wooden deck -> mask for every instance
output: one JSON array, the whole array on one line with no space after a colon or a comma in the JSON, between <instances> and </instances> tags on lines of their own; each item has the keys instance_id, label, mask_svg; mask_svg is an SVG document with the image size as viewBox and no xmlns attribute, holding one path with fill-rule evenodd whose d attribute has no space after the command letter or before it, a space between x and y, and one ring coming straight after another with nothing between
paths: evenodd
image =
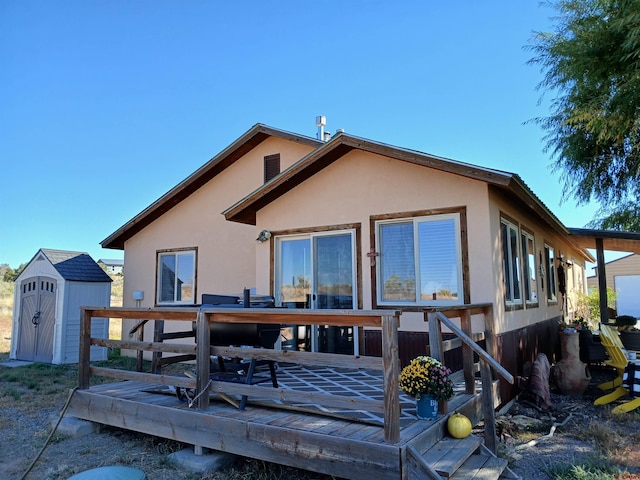
<instances>
[{"instance_id":1,"label":"wooden deck","mask_svg":"<svg viewBox=\"0 0 640 480\"><path fill-rule=\"evenodd\" d=\"M320 405L289 405L256 396L249 399L246 409L241 411L212 393L208 410L191 409L164 385L126 381L95 386L76 392L68 409L69 415L99 423L150 434L208 448L350 479L393 479L406 478L408 465L405 460L409 444L424 452L444 435L445 414L435 421L417 420L412 399L401 398L400 439L394 445L385 442L382 418L367 411L325 408ZM278 369L279 390L302 388L308 391L340 390L353 396L374 399L382 394L381 379L368 372L353 372L356 380L349 380L348 371L290 368ZM477 421L480 409L478 396L461 393L449 404L449 409L461 411ZM268 384L255 388L274 390ZM331 378L326 382L327 372Z\"/></svg>"},{"instance_id":2,"label":"wooden deck","mask_svg":"<svg viewBox=\"0 0 640 480\"><path fill-rule=\"evenodd\" d=\"M507 462L496 458L477 436L458 441L446 435L447 412L457 411L469 417L475 426L482 418L493 428L493 410L497 405L496 386L490 368L510 377L498 364L440 312L429 312L432 343L431 354L437 357L453 344L441 341L439 321L455 329L464 347L469 346L488 366L482 366L481 390L474 378L477 365L468 360L460 374L459 392L448 402L441 402L441 413L435 421L417 420L412 399L403 395L398 387L399 363L397 352L398 313L386 311L292 311L273 309L241 309L232 311L219 309L101 309L85 308L81 325L81 352L79 370L79 388L72 397L67 414L94 422L132 430L203 447L354 480L471 478L467 472L484 470L483 478L500 478ZM249 348L211 346L209 340L209 322L249 323L259 319L260 323L377 326L382 330L383 358ZM106 340L91 337L91 318L112 317L155 320L195 321L199 339L196 345ZM89 363L90 345L107 346L195 356L194 376L143 373L96 367ZM211 374L211 355L229 358L244 358L278 363L276 389L269 383L247 384L224 381ZM470 327L470 315L476 311L487 313L491 307L470 307L463 312L463 329ZM196 397L191 403L181 402L171 390L176 387L186 389ZM91 386L92 375L101 375L124 381ZM249 399L245 409L236 408L242 395ZM493 429L486 438L494 439Z\"/></svg>"}]
</instances>

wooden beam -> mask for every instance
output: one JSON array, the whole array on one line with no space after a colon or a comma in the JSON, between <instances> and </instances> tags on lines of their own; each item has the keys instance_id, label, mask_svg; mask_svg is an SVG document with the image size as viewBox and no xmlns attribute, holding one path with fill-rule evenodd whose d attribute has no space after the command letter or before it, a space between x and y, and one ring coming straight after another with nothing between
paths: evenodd
<instances>
[{"instance_id":1,"label":"wooden beam","mask_svg":"<svg viewBox=\"0 0 640 480\"><path fill-rule=\"evenodd\" d=\"M441 327L437 317L437 313L428 311L426 315L428 323L429 333L429 338L430 356L442 362L443 351Z\"/></svg>"},{"instance_id":2,"label":"wooden beam","mask_svg":"<svg viewBox=\"0 0 640 480\"><path fill-rule=\"evenodd\" d=\"M196 388L196 384L195 380L187 377L163 375L159 375L151 373L147 373L101 367L90 367L90 374L94 375L123 380L135 381L148 384L180 387L189 388Z\"/></svg>"},{"instance_id":3,"label":"wooden beam","mask_svg":"<svg viewBox=\"0 0 640 480\"><path fill-rule=\"evenodd\" d=\"M434 315L438 316L438 320L446 325L450 329L466 344L477 354L494 369L506 380L511 384L513 384L515 380L511 373L509 372L484 350L474 343L472 339L463 332L450 320L440 312L433 314L429 312L429 316Z\"/></svg>"},{"instance_id":4,"label":"wooden beam","mask_svg":"<svg viewBox=\"0 0 640 480\"><path fill-rule=\"evenodd\" d=\"M153 351L170 353L191 354L196 354L196 345L175 344L156 342L148 342L128 341L114 340L99 338L91 338L91 345L113 348Z\"/></svg>"},{"instance_id":5,"label":"wooden beam","mask_svg":"<svg viewBox=\"0 0 640 480\"><path fill-rule=\"evenodd\" d=\"M606 272L604 252L603 242L603 238L596 238L598 282L600 313L600 320L604 323L608 323L608 310L607 293Z\"/></svg>"},{"instance_id":6,"label":"wooden beam","mask_svg":"<svg viewBox=\"0 0 640 480\"><path fill-rule=\"evenodd\" d=\"M468 394L475 394L475 378L473 370L474 358L474 353L470 347L463 343L462 347L463 367L465 383L465 392ZM461 314L461 329L470 339L472 336L472 328L470 311L468 309Z\"/></svg>"},{"instance_id":7,"label":"wooden beam","mask_svg":"<svg viewBox=\"0 0 640 480\"><path fill-rule=\"evenodd\" d=\"M383 370L383 394L384 420L384 433L385 441L392 443L398 442L400 435L400 414L399 381L400 366L398 350L398 337L399 315L387 315L382 317L382 330L381 335Z\"/></svg>"},{"instance_id":8,"label":"wooden beam","mask_svg":"<svg viewBox=\"0 0 640 480\"><path fill-rule=\"evenodd\" d=\"M211 317L211 321L225 323L253 323L276 324L298 324L307 325L311 324L335 326L362 326L381 327L381 312L371 312L356 310L328 310L290 309L266 309L258 308L244 309L202 308L203 312Z\"/></svg>"},{"instance_id":9,"label":"wooden beam","mask_svg":"<svg viewBox=\"0 0 640 480\"><path fill-rule=\"evenodd\" d=\"M88 389L90 386L90 352L91 330L91 312L81 307L80 318L80 340L79 351L79 369L78 373L79 377L78 384L78 389Z\"/></svg>"},{"instance_id":10,"label":"wooden beam","mask_svg":"<svg viewBox=\"0 0 640 480\"><path fill-rule=\"evenodd\" d=\"M484 438L485 446L495 454L497 453L496 440L496 430L494 404L494 398L492 385L493 383L492 379L491 368L489 364L485 362L480 362L482 389L482 406L484 421Z\"/></svg>"},{"instance_id":11,"label":"wooden beam","mask_svg":"<svg viewBox=\"0 0 640 480\"><path fill-rule=\"evenodd\" d=\"M461 318L464 312L468 311L470 315L486 314L487 309L493 308L491 303L481 303L479 304L472 304L461 306L453 306L431 307L425 309L425 311L435 313L440 312L448 318Z\"/></svg>"},{"instance_id":12,"label":"wooden beam","mask_svg":"<svg viewBox=\"0 0 640 480\"><path fill-rule=\"evenodd\" d=\"M204 410L208 409L210 397L206 390L210 387L210 332L209 317L203 311L199 311L197 318L196 324L198 343L197 341L196 360L197 382L197 395L199 395L197 403L199 409Z\"/></svg>"},{"instance_id":13,"label":"wooden beam","mask_svg":"<svg viewBox=\"0 0 640 480\"><path fill-rule=\"evenodd\" d=\"M234 347L223 347L213 346L210 350L211 354L225 357L242 358L252 358L287 363L294 363L300 365L316 366L319 365L336 368L357 369L363 369L379 371L383 371L383 361L381 357L363 356L356 356L344 354L337 354L314 352L284 350L280 351L269 349Z\"/></svg>"},{"instance_id":14,"label":"wooden beam","mask_svg":"<svg viewBox=\"0 0 640 480\"><path fill-rule=\"evenodd\" d=\"M175 309L165 308L153 308L155 309L108 307L101 308L91 307L83 307L90 313L92 317L101 318L119 318L128 319L151 320L195 321L199 309L194 307L174 308Z\"/></svg>"}]
</instances>

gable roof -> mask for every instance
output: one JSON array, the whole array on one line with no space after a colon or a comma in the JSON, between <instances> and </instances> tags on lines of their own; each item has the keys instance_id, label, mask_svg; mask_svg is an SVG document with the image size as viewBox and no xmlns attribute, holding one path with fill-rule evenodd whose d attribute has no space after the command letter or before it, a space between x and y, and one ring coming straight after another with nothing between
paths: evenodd
<instances>
[{"instance_id":1,"label":"gable roof","mask_svg":"<svg viewBox=\"0 0 640 480\"><path fill-rule=\"evenodd\" d=\"M82 252L47 249L40 249L31 261L38 260L43 256L51 263L56 270L65 280L72 281L95 282L113 282L109 276L92 258L88 253Z\"/></svg>"},{"instance_id":2,"label":"gable roof","mask_svg":"<svg viewBox=\"0 0 640 480\"><path fill-rule=\"evenodd\" d=\"M269 138L275 137L315 147L324 143L316 139L274 128L258 123L246 132L230 145L177 185L140 213L101 242L103 248L123 249L126 241L200 188L225 169Z\"/></svg>"},{"instance_id":3,"label":"gable roof","mask_svg":"<svg viewBox=\"0 0 640 480\"><path fill-rule=\"evenodd\" d=\"M529 188L517 174L479 166L466 163L366 139L343 133L340 133L294 164L279 175L240 201L223 212L227 220L255 225L257 211L309 178L341 157L354 150L364 151L466 177L486 182L496 188L508 191L539 216L560 234L567 235L569 231Z\"/></svg>"}]
</instances>

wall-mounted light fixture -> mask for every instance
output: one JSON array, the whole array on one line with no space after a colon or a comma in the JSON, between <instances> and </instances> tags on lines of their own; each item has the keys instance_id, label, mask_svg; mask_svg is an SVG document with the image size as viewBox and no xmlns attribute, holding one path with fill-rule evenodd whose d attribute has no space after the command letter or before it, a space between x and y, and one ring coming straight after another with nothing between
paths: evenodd
<instances>
[{"instance_id":1,"label":"wall-mounted light fixture","mask_svg":"<svg viewBox=\"0 0 640 480\"><path fill-rule=\"evenodd\" d=\"M268 240L271 236L271 232L267 230L262 230L259 234L256 240L260 242L264 242Z\"/></svg>"}]
</instances>

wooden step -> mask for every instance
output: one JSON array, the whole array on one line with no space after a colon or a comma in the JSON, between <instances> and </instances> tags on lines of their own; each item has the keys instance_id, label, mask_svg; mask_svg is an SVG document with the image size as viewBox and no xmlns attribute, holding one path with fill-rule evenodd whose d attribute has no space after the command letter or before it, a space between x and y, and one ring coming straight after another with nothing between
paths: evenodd
<instances>
[{"instance_id":1,"label":"wooden step","mask_svg":"<svg viewBox=\"0 0 640 480\"><path fill-rule=\"evenodd\" d=\"M471 435L463 439L457 439L446 437L439 441L422 455L424 461L434 469L441 476L448 478L452 476L482 444L482 438Z\"/></svg>"},{"instance_id":2,"label":"wooden step","mask_svg":"<svg viewBox=\"0 0 640 480\"><path fill-rule=\"evenodd\" d=\"M475 454L470 456L467 460L450 478L450 480L498 480L507 466L508 460L485 454Z\"/></svg>"}]
</instances>

